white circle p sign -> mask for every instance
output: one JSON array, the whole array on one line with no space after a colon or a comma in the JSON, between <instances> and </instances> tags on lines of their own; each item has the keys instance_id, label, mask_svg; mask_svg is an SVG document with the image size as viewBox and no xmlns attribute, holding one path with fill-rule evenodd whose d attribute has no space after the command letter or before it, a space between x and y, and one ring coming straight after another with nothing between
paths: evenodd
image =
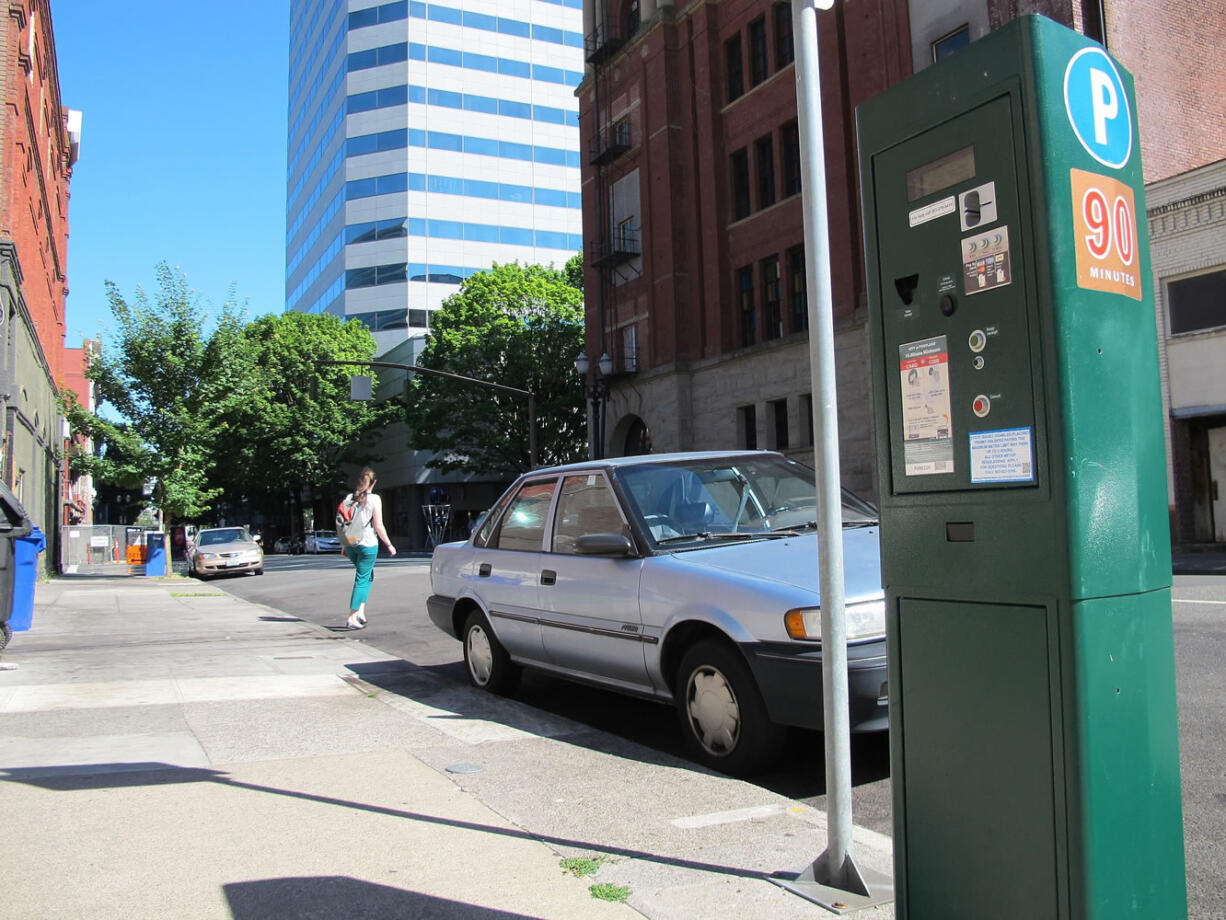
<instances>
[{"instance_id":1,"label":"white circle p sign","mask_svg":"<svg viewBox=\"0 0 1226 920\"><path fill-rule=\"evenodd\" d=\"M1101 48L1083 48L1072 57L1066 69L1064 80L1064 99L1070 123L1081 144L1097 162L1114 169L1121 168L1129 162L1132 148L1132 123L1127 94L1123 82L1110 57Z\"/></svg>"}]
</instances>

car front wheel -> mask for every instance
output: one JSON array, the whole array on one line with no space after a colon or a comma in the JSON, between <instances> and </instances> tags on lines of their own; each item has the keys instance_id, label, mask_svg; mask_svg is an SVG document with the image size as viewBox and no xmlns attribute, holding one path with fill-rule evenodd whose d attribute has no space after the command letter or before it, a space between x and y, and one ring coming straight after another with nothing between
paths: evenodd
<instances>
[{"instance_id":1,"label":"car front wheel","mask_svg":"<svg viewBox=\"0 0 1226 920\"><path fill-rule=\"evenodd\" d=\"M464 658L470 681L476 687L500 694L505 694L514 690L518 683L521 669L512 662L508 654L491 630L485 616L479 611L473 611L468 615L463 632Z\"/></svg>"},{"instance_id":2,"label":"car front wheel","mask_svg":"<svg viewBox=\"0 0 1226 920\"><path fill-rule=\"evenodd\" d=\"M766 708L749 668L737 651L725 642L709 639L697 643L683 656L678 674L675 698L684 739L692 757L702 764L730 775L745 776L762 771L779 758L786 740L786 729L769 721Z\"/></svg>"}]
</instances>

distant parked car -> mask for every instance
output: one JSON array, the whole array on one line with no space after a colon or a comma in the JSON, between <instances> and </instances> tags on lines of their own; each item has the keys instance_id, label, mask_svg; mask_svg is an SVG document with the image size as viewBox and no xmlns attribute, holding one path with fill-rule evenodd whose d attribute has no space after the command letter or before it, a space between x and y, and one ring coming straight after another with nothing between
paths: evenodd
<instances>
[{"instance_id":1,"label":"distant parked car","mask_svg":"<svg viewBox=\"0 0 1226 920\"><path fill-rule=\"evenodd\" d=\"M301 538L286 536L282 536L275 541L273 547L273 552L280 554L300 554L303 550L303 542Z\"/></svg>"},{"instance_id":2,"label":"distant parked car","mask_svg":"<svg viewBox=\"0 0 1226 920\"><path fill-rule=\"evenodd\" d=\"M433 553L428 614L439 628L460 639L471 684L495 692L511 692L524 666L674 705L689 752L697 761L731 774L745 775L769 766L782 750L787 725L819 730L823 725L821 625L815 477L812 470L773 452L639 455L544 469L523 475L494 506L467 542L439 545ZM842 503L850 720L853 732L885 731L888 725L884 599L881 584L877 516L874 508L845 490Z\"/></svg>"},{"instance_id":3,"label":"distant parked car","mask_svg":"<svg viewBox=\"0 0 1226 920\"><path fill-rule=\"evenodd\" d=\"M221 574L234 574L252 572L257 575L263 575L263 551L245 527L204 528L198 532L188 546L187 553L190 573L202 579Z\"/></svg>"},{"instance_id":4,"label":"distant parked car","mask_svg":"<svg viewBox=\"0 0 1226 920\"><path fill-rule=\"evenodd\" d=\"M304 552L313 554L326 553L340 553L340 544L335 531L327 530L317 530L307 534L304 545Z\"/></svg>"}]
</instances>

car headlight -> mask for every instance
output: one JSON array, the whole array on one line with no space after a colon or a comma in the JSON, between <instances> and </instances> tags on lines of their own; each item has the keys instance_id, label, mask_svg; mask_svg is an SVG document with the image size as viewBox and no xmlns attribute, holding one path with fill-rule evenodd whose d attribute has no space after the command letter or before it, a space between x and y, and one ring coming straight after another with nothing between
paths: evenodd
<instances>
[{"instance_id":1,"label":"car headlight","mask_svg":"<svg viewBox=\"0 0 1226 920\"><path fill-rule=\"evenodd\" d=\"M199 554L203 559L216 559L220 556L216 553L210 553L204 552Z\"/></svg>"},{"instance_id":2,"label":"car headlight","mask_svg":"<svg viewBox=\"0 0 1226 920\"><path fill-rule=\"evenodd\" d=\"M850 641L881 637L885 635L885 602L881 599L862 603L850 604L845 607L846 640ZM821 615L820 606L790 609L785 615L785 627L788 635L793 639L805 641L821 641Z\"/></svg>"}]
</instances>

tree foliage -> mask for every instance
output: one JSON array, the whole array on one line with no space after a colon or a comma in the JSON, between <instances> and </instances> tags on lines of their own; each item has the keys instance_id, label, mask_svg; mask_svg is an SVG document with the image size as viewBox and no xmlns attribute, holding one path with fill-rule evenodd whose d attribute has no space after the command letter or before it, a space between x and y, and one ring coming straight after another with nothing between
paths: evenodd
<instances>
[{"instance_id":1,"label":"tree foliage","mask_svg":"<svg viewBox=\"0 0 1226 920\"><path fill-rule=\"evenodd\" d=\"M375 355L375 340L366 326L355 320L343 321L330 314L288 313L261 316L246 326L241 337L253 367L245 398L230 417L237 435L223 448L224 468L228 496L243 496L260 503L307 485L327 490L339 485L340 464L351 459L345 454L367 434L401 415L400 402L381 405L349 401L350 375L371 373L361 366L328 366L320 361L369 361Z\"/></svg>"},{"instance_id":2,"label":"tree foliage","mask_svg":"<svg viewBox=\"0 0 1226 920\"><path fill-rule=\"evenodd\" d=\"M248 396L250 363L242 343L242 315L233 304L226 302L207 334L208 315L182 272L162 263L155 268L159 289L152 301L139 286L130 301L109 281L105 289L118 333L114 344L104 342L87 369L86 376L95 383L99 408L109 404L120 420L92 414L69 397L65 407L74 429L93 438L97 453L74 458L74 467L115 485L135 489L150 481L154 482L153 502L162 509L167 527L173 519L199 517L222 490L210 483L216 444L233 435L229 420L236 406Z\"/></svg>"},{"instance_id":3,"label":"tree foliage","mask_svg":"<svg viewBox=\"0 0 1226 920\"><path fill-rule=\"evenodd\" d=\"M583 346L583 293L567 282L569 272L541 266L510 263L471 275L432 315L429 339L418 361L419 366L527 390L536 394L538 462L546 465L579 459L585 454L586 434L583 394L572 365ZM527 399L435 376L415 374L406 413L414 448L436 452L429 465L441 470L522 472L529 469L529 427Z\"/></svg>"}]
</instances>

